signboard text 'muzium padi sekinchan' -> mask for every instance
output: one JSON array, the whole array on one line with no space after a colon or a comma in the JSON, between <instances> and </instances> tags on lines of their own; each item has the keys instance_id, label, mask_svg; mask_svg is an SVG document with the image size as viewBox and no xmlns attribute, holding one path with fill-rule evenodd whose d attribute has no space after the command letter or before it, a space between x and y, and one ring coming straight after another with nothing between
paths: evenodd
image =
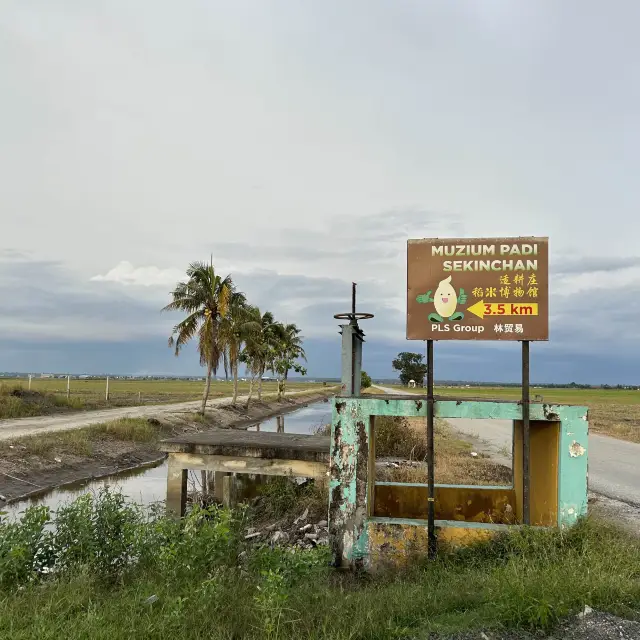
<instances>
[{"instance_id":1,"label":"signboard text 'muzium padi sekinchan'","mask_svg":"<svg viewBox=\"0 0 640 640\"><path fill-rule=\"evenodd\" d=\"M548 238L519 238L437 239L408 240L407 289L407 338L418 340L548 340Z\"/></svg>"}]
</instances>

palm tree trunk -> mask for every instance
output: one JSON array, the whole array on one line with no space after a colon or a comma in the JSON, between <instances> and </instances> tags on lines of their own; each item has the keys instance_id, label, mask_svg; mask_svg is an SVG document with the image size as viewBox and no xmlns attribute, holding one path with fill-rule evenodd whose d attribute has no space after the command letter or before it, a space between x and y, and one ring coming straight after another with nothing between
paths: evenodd
<instances>
[{"instance_id":1,"label":"palm tree trunk","mask_svg":"<svg viewBox=\"0 0 640 640\"><path fill-rule=\"evenodd\" d=\"M260 377L258 383L258 400L261 401L262 399L262 388L263 380L262 380L264 373L264 369L263 367L260 371Z\"/></svg>"},{"instance_id":2,"label":"palm tree trunk","mask_svg":"<svg viewBox=\"0 0 640 640\"><path fill-rule=\"evenodd\" d=\"M226 348L225 348L223 352L223 363L225 375L225 381L228 381L229 365L228 358L228 354Z\"/></svg>"},{"instance_id":3,"label":"palm tree trunk","mask_svg":"<svg viewBox=\"0 0 640 640\"><path fill-rule=\"evenodd\" d=\"M255 375L251 375L250 380L250 385L249 392L246 404L246 408L248 411L250 404L250 403L252 396L255 378Z\"/></svg>"},{"instance_id":4,"label":"palm tree trunk","mask_svg":"<svg viewBox=\"0 0 640 640\"><path fill-rule=\"evenodd\" d=\"M285 370L284 376L282 384L282 390L283 396L286 392L286 386L288 378L288 375L289 369Z\"/></svg>"},{"instance_id":5,"label":"palm tree trunk","mask_svg":"<svg viewBox=\"0 0 640 640\"><path fill-rule=\"evenodd\" d=\"M232 363L233 381L233 394L232 405L235 406L236 404L238 392L238 365L237 360Z\"/></svg>"},{"instance_id":6,"label":"palm tree trunk","mask_svg":"<svg viewBox=\"0 0 640 640\"><path fill-rule=\"evenodd\" d=\"M206 381L203 396L201 413L204 417L207 400L210 391L212 368L209 364L208 368Z\"/></svg>"}]
</instances>

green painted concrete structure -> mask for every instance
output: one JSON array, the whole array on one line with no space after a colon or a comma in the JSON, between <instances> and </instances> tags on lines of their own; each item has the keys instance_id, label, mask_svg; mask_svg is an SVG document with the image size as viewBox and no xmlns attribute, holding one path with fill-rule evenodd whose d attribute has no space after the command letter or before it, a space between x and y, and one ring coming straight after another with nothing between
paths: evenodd
<instances>
[{"instance_id":1,"label":"green painted concrete structure","mask_svg":"<svg viewBox=\"0 0 640 640\"><path fill-rule=\"evenodd\" d=\"M329 530L335 565L350 568L371 565L370 531L376 526L419 527L426 527L427 504L424 505L424 519L380 518L373 511L373 494L375 490L375 458L370 453L374 439L374 416L427 417L427 398L416 395L402 396L368 396L334 397L333 405L330 458ZM549 486L557 487L557 496L552 496L555 524L560 527L570 526L587 513L588 416L587 407L537 403L530 403L530 423L544 427L546 423L558 426L553 429L553 452L544 456L557 455L550 468L557 470L557 478ZM514 429L523 416L520 402L435 398L434 415L440 418L504 419L514 421ZM438 532L447 529L501 531L512 525L449 520L435 520ZM474 487L458 486L472 491ZM457 536L461 531L451 532Z\"/></svg>"}]
</instances>

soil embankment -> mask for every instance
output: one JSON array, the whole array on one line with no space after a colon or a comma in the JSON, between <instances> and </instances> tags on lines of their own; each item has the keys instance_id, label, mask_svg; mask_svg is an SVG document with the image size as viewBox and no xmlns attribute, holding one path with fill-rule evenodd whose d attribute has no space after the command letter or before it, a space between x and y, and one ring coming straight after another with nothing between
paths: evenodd
<instances>
[{"instance_id":1,"label":"soil embankment","mask_svg":"<svg viewBox=\"0 0 640 640\"><path fill-rule=\"evenodd\" d=\"M157 450L157 442L164 438L213 429L246 428L255 422L297 409L328 397L331 391L322 392L291 395L279 401L254 402L247 411L244 403L234 406L221 404L208 409L206 419L190 410L167 412L166 407L155 417L150 416L121 418L105 423L69 430L59 430L0 441L0 505L31 495L43 493L59 486L115 474L161 460L165 456Z\"/></svg>"}]
</instances>

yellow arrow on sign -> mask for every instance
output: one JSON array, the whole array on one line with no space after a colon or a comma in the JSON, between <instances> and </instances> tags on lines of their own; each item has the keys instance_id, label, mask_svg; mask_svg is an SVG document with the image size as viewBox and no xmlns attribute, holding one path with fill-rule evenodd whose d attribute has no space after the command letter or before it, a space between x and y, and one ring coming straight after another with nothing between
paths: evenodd
<instances>
[{"instance_id":1,"label":"yellow arrow on sign","mask_svg":"<svg viewBox=\"0 0 640 640\"><path fill-rule=\"evenodd\" d=\"M482 300L467 308L467 311L482 319L486 316L538 316L538 303L525 302L525 303L518 302L500 303L486 303Z\"/></svg>"}]
</instances>

